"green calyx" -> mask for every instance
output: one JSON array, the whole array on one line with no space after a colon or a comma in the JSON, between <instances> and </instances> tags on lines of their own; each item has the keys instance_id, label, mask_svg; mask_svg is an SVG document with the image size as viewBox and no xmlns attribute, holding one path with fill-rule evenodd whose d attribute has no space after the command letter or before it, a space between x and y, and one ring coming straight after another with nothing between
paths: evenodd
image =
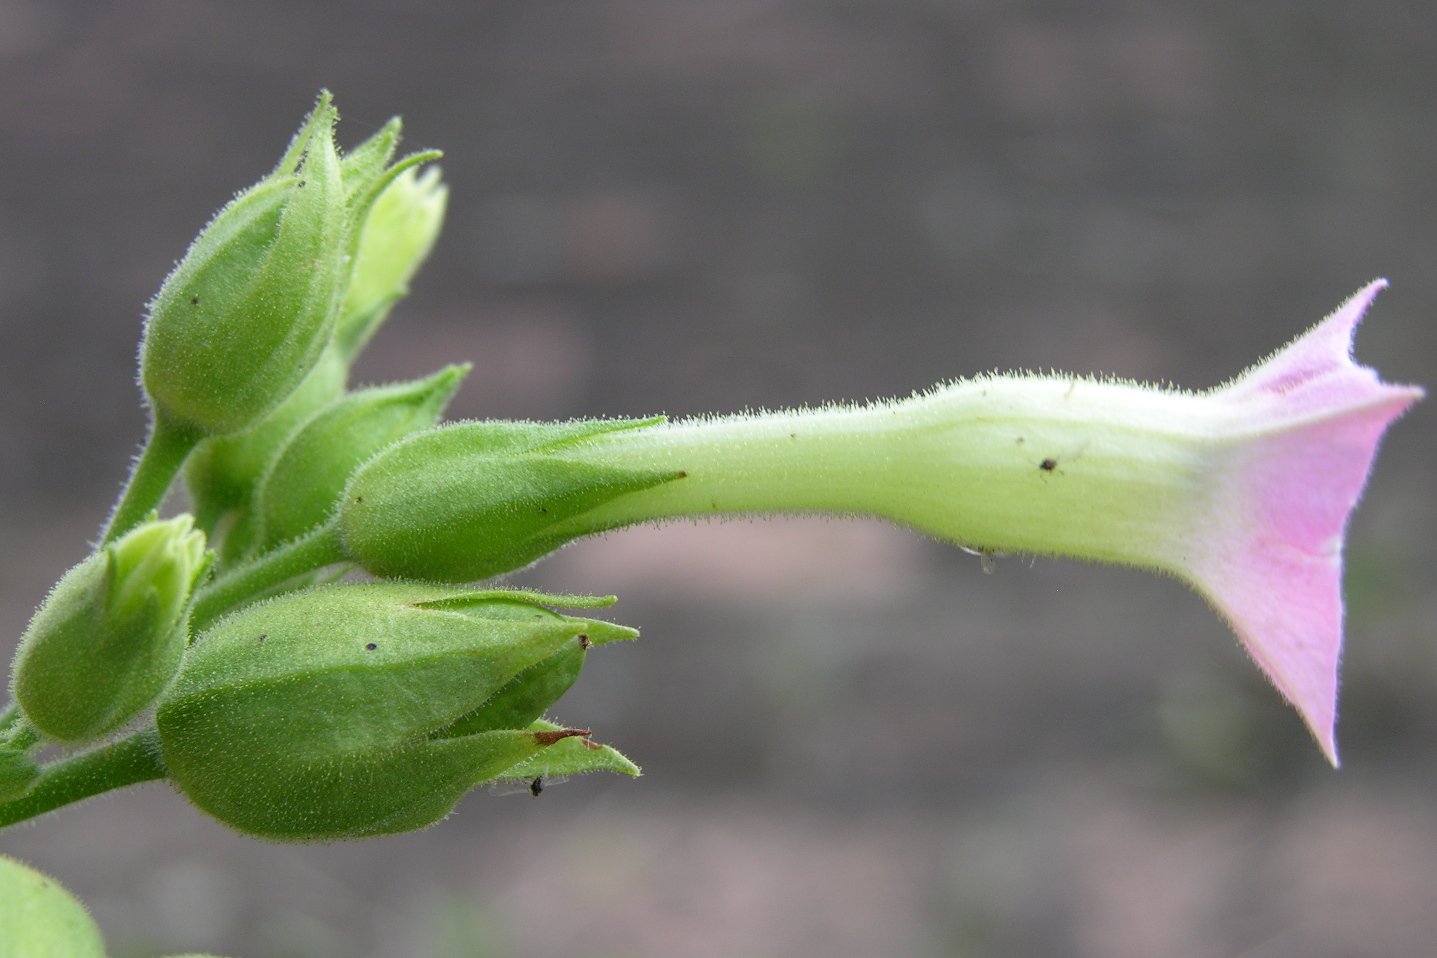
<instances>
[{"instance_id":1,"label":"green calyx","mask_svg":"<svg viewBox=\"0 0 1437 958\"><path fill-rule=\"evenodd\" d=\"M346 252L350 224L332 131L338 115L325 96L302 130L285 161L271 175L227 205L202 232L152 302L141 352L141 379L159 419L209 435L234 432L254 424L288 395L314 364L331 333L347 276Z\"/></svg>"},{"instance_id":2,"label":"green calyx","mask_svg":"<svg viewBox=\"0 0 1437 958\"><path fill-rule=\"evenodd\" d=\"M274 172L223 208L202 232L152 302L141 352L141 379L159 422L172 429L208 436L238 432L259 423L296 388L315 365L335 331L370 209L397 177L437 153L414 154L390 164L398 138L398 123L394 121L342 161L333 139L337 113L325 93Z\"/></svg>"},{"instance_id":3,"label":"green calyx","mask_svg":"<svg viewBox=\"0 0 1437 958\"><path fill-rule=\"evenodd\" d=\"M185 463L184 476L200 526L213 538L223 566L253 554L261 545L261 531L254 500L257 487L296 430L344 394L350 363L399 298L407 292L409 280L427 255L440 228L446 192L435 169L417 174L418 165L439 155L432 152L413 154L394 161L402 124L397 117L337 161L340 200L332 208L343 213L346 232L341 246L342 268L332 273L340 281L323 328L326 344L309 370L278 403L241 429L203 438ZM270 179L293 174L322 119L319 109L302 130Z\"/></svg>"},{"instance_id":4,"label":"green calyx","mask_svg":"<svg viewBox=\"0 0 1437 958\"><path fill-rule=\"evenodd\" d=\"M434 425L471 367L467 364L448 367L423 380L351 392L317 414L290 436L268 467L255 492L255 507L262 532L261 547L265 549L299 536L325 521L333 512L353 471L366 459L397 440Z\"/></svg>"},{"instance_id":5,"label":"green calyx","mask_svg":"<svg viewBox=\"0 0 1437 958\"><path fill-rule=\"evenodd\" d=\"M171 520L144 523L75 566L59 581L31 621L17 651L13 672L13 693L26 718L39 733L55 741L81 744L122 726L152 702L176 672L185 646L185 622L190 595L208 567L204 535L193 528L191 517L183 515Z\"/></svg>"},{"instance_id":6,"label":"green calyx","mask_svg":"<svg viewBox=\"0 0 1437 958\"><path fill-rule=\"evenodd\" d=\"M174 784L202 809L238 830L281 840L341 839L404 831L442 819L465 792L545 753L567 738L586 738L585 731L536 726L531 711L542 712L569 684L531 681L525 691L515 691L514 680L567 649L634 637L634 631L604 621L560 615L538 603L570 604L574 600L510 591L464 591L407 583L333 585L262 602L222 620L196 640L177 679L155 713L165 767ZM590 768L631 769L616 753L580 745L567 747L595 753ZM494 699L493 717L511 725L473 719Z\"/></svg>"},{"instance_id":7,"label":"green calyx","mask_svg":"<svg viewBox=\"0 0 1437 958\"><path fill-rule=\"evenodd\" d=\"M576 537L563 527L571 520L617 498L681 478L681 473L667 470L618 468L573 457L570 452L595 436L653 426L663 419L550 422L466 422L427 431L389 447L363 465L351 480L336 516L345 555L377 575L459 582L485 578L524 567Z\"/></svg>"}]
</instances>

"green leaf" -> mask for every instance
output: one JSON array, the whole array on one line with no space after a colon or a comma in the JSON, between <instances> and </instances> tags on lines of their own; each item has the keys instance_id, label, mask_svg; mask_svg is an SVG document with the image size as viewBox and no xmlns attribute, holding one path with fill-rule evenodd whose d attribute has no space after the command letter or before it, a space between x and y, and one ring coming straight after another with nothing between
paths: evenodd
<instances>
[{"instance_id":1,"label":"green leaf","mask_svg":"<svg viewBox=\"0 0 1437 958\"><path fill-rule=\"evenodd\" d=\"M0 855L0 958L104 958L105 950L100 931L81 903L53 879L11 858Z\"/></svg>"}]
</instances>

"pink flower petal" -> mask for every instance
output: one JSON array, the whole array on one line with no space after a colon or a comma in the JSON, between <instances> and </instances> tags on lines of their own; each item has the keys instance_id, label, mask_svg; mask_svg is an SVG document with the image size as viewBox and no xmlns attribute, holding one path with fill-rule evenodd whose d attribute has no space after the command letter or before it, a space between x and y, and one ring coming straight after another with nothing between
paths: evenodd
<instances>
[{"instance_id":1,"label":"pink flower petal","mask_svg":"<svg viewBox=\"0 0 1437 958\"><path fill-rule=\"evenodd\" d=\"M1379 280L1364 288L1318 326L1213 396L1231 406L1236 425L1213 500L1220 504L1191 564L1196 585L1226 617L1255 661L1302 716L1332 763L1336 766L1335 721L1338 669L1342 641L1341 554L1346 523L1361 494L1384 429L1423 394L1420 388L1382 384L1373 370L1354 364L1350 355L1352 336L1363 311L1386 282Z\"/></svg>"},{"instance_id":2,"label":"pink flower petal","mask_svg":"<svg viewBox=\"0 0 1437 958\"><path fill-rule=\"evenodd\" d=\"M1388 284L1385 279L1375 279L1351 296L1320 323L1276 353L1247 371L1222 393L1228 396L1247 396L1259 393L1280 396L1295 388L1334 375L1344 381L1378 382L1375 371L1352 362L1352 343L1356 328L1369 305Z\"/></svg>"}]
</instances>

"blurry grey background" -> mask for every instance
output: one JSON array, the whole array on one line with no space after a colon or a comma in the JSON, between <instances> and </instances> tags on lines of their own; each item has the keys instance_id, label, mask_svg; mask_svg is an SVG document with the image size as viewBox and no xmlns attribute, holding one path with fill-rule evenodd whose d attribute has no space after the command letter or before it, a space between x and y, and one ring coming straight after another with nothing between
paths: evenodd
<instances>
[{"instance_id":1,"label":"blurry grey background","mask_svg":"<svg viewBox=\"0 0 1437 958\"><path fill-rule=\"evenodd\" d=\"M441 146L452 198L447 234L414 291L362 359L357 382L416 376L454 359L476 362L455 416L552 417L720 411L889 396L990 367L1059 367L1209 387L1275 348L1377 274L1392 280L1359 336L1358 355L1391 380L1437 384L1437 15L1415 2L1150 4L747 0L285 2L0 0L0 653L6 654L49 585L86 550L144 433L132 363L144 302L214 208L269 169L321 86L335 90L348 145L400 112L412 147ZM614 617L645 630L638 644L604 650L556 714L627 750L648 772L636 782L590 777L529 797L473 794L449 821L421 834L329 847L281 847L235 837L157 784L116 794L1 834L0 848L58 877L91 905L118 957L200 949L245 958L550 956L1378 956L1426 954L1437 935L1437 690L1432 400L1394 427L1350 534L1340 772L1333 772L1218 619L1178 584L1128 571L1010 558L985 576L972 556L875 523L777 521L632 531L576 546L517 579L550 590L619 592Z\"/></svg>"}]
</instances>

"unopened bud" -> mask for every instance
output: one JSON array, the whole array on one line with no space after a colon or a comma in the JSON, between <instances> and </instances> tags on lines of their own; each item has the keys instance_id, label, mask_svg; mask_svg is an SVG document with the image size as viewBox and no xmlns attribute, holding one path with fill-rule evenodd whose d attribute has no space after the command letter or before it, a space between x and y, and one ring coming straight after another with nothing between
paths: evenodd
<instances>
[{"instance_id":1,"label":"unopened bud","mask_svg":"<svg viewBox=\"0 0 1437 958\"><path fill-rule=\"evenodd\" d=\"M366 222L376 201L408 171L440 154L432 151L407 156L391 164L399 127L396 119L342 161L333 141L337 114L325 93L275 171L226 206L202 232L152 302L141 354L141 378L159 421L169 428L203 436L233 433L256 424L300 385L330 341L346 298ZM346 365L353 353L347 350L341 360Z\"/></svg>"},{"instance_id":2,"label":"unopened bud","mask_svg":"<svg viewBox=\"0 0 1437 958\"><path fill-rule=\"evenodd\" d=\"M160 420L207 435L231 433L256 423L287 396L313 367L331 334L348 277L348 246L350 218L332 131L337 116L327 97L322 98L278 170L222 209L199 236L152 302L141 353L141 379Z\"/></svg>"},{"instance_id":3,"label":"unopened bud","mask_svg":"<svg viewBox=\"0 0 1437 958\"><path fill-rule=\"evenodd\" d=\"M186 644L185 623L190 594L208 566L204 534L194 529L190 515L142 524L74 567L60 580L32 619L17 652L13 674L14 695L26 718L43 735L60 742L87 742L126 723L154 700L176 672Z\"/></svg>"},{"instance_id":4,"label":"unopened bud","mask_svg":"<svg viewBox=\"0 0 1437 958\"><path fill-rule=\"evenodd\" d=\"M395 178L377 198L364 225L345 302L342 307L335 340L348 356L357 352L383 321L395 302L409 293L409 282L427 258L442 227L448 192L437 167L430 167L421 174L410 168Z\"/></svg>"},{"instance_id":5,"label":"unopened bud","mask_svg":"<svg viewBox=\"0 0 1437 958\"><path fill-rule=\"evenodd\" d=\"M467 422L431 430L391 446L362 466L346 490L338 514L339 532L346 554L373 574L453 582L481 579L526 566L573 538L568 522L618 497L667 483L680 475L670 471L619 468L567 457L567 450L595 436L651 425L660 419L545 423L523 422Z\"/></svg>"},{"instance_id":6,"label":"unopened bud","mask_svg":"<svg viewBox=\"0 0 1437 958\"><path fill-rule=\"evenodd\" d=\"M273 461L256 491L256 504L264 548L301 535L331 516L352 474L361 463L390 444L420 430L433 426L470 368L467 364L448 367L423 380L352 392L315 415L290 437Z\"/></svg>"},{"instance_id":7,"label":"unopened bud","mask_svg":"<svg viewBox=\"0 0 1437 958\"><path fill-rule=\"evenodd\" d=\"M568 738L586 735L582 730L522 727L450 735L449 727L474 712L522 673L589 635L591 641L632 637L633 631L602 621L558 615L537 603L571 601L528 593L459 591L407 582L327 586L257 604L226 618L195 641L179 677L159 705L156 715L164 763L174 784L199 807L237 830L283 840L341 839L404 831L436 822L474 785L497 778Z\"/></svg>"}]
</instances>

